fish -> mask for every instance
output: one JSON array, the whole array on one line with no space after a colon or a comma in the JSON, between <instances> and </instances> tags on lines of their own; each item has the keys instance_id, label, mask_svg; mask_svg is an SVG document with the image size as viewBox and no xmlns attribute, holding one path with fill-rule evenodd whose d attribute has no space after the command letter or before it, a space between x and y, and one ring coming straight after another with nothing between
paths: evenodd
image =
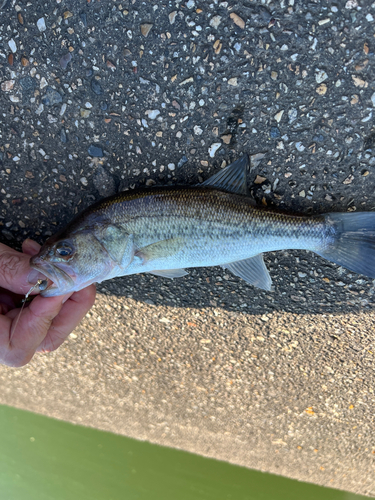
<instances>
[{"instance_id":1,"label":"fish","mask_svg":"<svg viewBox=\"0 0 375 500\"><path fill-rule=\"evenodd\" d=\"M244 155L233 163L215 174L201 184L194 186L165 186L126 191L98 201L74 218L71 223L45 241L38 254L31 258L30 266L48 279L49 286L40 292L42 296L49 297L77 291L93 283L99 283L115 277L144 273L171 278L186 276L186 269L193 267L221 266L252 285L264 290L271 290L272 281L263 259L263 253L272 251L294 249L311 251L328 260L357 273L375 278L375 212L329 213L311 216L287 213L265 207L259 207L250 195L247 182L249 163L248 155Z\"/></svg>"}]
</instances>

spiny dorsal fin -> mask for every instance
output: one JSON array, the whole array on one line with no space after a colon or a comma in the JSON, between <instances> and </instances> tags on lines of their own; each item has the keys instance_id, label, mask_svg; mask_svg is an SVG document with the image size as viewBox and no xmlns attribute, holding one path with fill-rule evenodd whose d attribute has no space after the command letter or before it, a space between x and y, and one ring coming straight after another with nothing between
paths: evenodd
<instances>
[{"instance_id":1,"label":"spiny dorsal fin","mask_svg":"<svg viewBox=\"0 0 375 500\"><path fill-rule=\"evenodd\" d=\"M244 260L243 260L223 265L222 267L227 269L237 276L243 279L250 284L259 288L269 291L271 290L272 281L268 271L264 263L262 253L255 256Z\"/></svg>"},{"instance_id":2,"label":"spiny dorsal fin","mask_svg":"<svg viewBox=\"0 0 375 500\"><path fill-rule=\"evenodd\" d=\"M209 186L214 187L238 194L249 195L249 191L247 185L247 173L249 165L249 159L247 153L233 163L218 172L202 183L201 186Z\"/></svg>"}]
</instances>

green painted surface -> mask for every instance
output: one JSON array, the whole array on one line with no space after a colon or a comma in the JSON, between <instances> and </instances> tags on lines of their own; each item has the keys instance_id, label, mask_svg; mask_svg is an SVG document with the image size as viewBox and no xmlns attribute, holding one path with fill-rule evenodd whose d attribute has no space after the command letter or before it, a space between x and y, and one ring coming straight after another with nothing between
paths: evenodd
<instances>
[{"instance_id":1,"label":"green painted surface","mask_svg":"<svg viewBox=\"0 0 375 500\"><path fill-rule=\"evenodd\" d=\"M5 406L0 406L0 482L1 500L116 500L120 499L133 500L282 500L358 500L365 497L321 487L251 470L184 452L142 442L109 433L70 424Z\"/></svg>"}]
</instances>

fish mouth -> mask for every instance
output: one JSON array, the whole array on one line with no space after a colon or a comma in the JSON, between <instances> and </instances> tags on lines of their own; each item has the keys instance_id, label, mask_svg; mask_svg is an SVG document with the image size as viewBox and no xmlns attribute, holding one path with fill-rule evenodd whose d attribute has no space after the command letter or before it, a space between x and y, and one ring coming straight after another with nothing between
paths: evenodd
<instances>
[{"instance_id":1,"label":"fish mouth","mask_svg":"<svg viewBox=\"0 0 375 500\"><path fill-rule=\"evenodd\" d=\"M73 288L75 284L73 278L75 275L73 277L66 272L57 265L49 263L39 258L33 257L30 262L30 267L46 276L50 282L45 290L44 290L39 294L45 297L48 297L60 295L67 293Z\"/></svg>"}]
</instances>

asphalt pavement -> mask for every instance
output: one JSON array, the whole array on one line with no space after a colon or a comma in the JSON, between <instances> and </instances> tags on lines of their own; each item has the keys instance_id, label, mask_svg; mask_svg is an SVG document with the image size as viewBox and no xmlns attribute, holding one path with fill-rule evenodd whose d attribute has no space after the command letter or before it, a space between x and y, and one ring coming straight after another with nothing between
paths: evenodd
<instances>
[{"instance_id":1,"label":"asphalt pavement","mask_svg":"<svg viewBox=\"0 0 375 500\"><path fill-rule=\"evenodd\" d=\"M367 1L307 2L298 0L223 2L58 1L48 2L3 1L1 8L0 45L0 195L0 240L16 249L27 236L42 242L94 201L122 190L151 185L197 184L246 152L252 158L248 185L259 205L305 214L373 210L375 206L375 133L373 116L375 104L374 20L375 5ZM265 260L275 285L275 292L261 292L220 268L190 270L189 275L172 281L149 275L119 278L100 285L97 303L65 345L53 354L38 356L24 369L0 368L0 402L44 414L315 483L375 496L374 352L375 282L330 263L309 252L288 251L268 254Z\"/></svg>"}]
</instances>

